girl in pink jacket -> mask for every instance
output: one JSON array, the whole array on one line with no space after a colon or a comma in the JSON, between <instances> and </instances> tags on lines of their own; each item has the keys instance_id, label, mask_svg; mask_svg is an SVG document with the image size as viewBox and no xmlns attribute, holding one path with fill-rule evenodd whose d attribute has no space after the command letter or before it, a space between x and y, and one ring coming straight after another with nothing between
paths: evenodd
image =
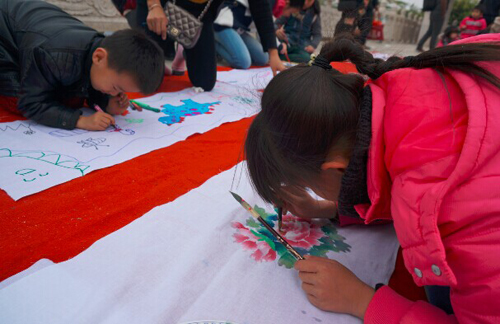
<instances>
[{"instance_id":1,"label":"girl in pink jacket","mask_svg":"<svg viewBox=\"0 0 500 324\"><path fill-rule=\"evenodd\" d=\"M334 260L312 257L296 263L303 289L311 303L323 310L354 315L369 323L500 323L500 34L490 34L456 42L451 45L402 59L394 57L386 61L376 60L346 35L324 46L318 57L311 62L294 67L281 73L272 80L263 93L262 108L250 127L245 145L249 173L257 191L266 201L279 205L301 217L337 217L342 225L359 222L393 221L402 250L406 268L412 275L417 285L425 287L430 302L413 302L399 295L387 286L379 285L376 290L361 281L348 269ZM359 71L372 79L367 87L361 75L345 75L331 68L330 62L349 60L356 65ZM308 195L304 188L310 188L326 200L318 202Z\"/></svg>"}]
</instances>

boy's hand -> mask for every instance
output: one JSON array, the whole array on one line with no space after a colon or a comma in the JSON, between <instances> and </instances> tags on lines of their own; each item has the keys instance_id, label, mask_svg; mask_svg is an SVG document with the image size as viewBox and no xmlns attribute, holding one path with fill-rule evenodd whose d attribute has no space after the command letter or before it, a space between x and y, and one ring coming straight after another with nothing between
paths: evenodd
<instances>
[{"instance_id":1,"label":"boy's hand","mask_svg":"<svg viewBox=\"0 0 500 324\"><path fill-rule=\"evenodd\" d=\"M338 262L333 260L312 256L305 256L306 260L300 260L296 262L295 269L299 271L299 277L302 281L302 288L307 295L307 297L312 304L322 310L327 311L350 314L359 318L363 319L368 306L375 293L374 289L369 286L356 277L351 271Z\"/></svg>"},{"instance_id":2,"label":"boy's hand","mask_svg":"<svg viewBox=\"0 0 500 324\"><path fill-rule=\"evenodd\" d=\"M128 108L130 103L128 97L125 93L121 93L116 96L110 97L108 105L106 110L109 114L114 115L118 115L123 113Z\"/></svg>"},{"instance_id":3,"label":"boy's hand","mask_svg":"<svg viewBox=\"0 0 500 324\"><path fill-rule=\"evenodd\" d=\"M99 131L107 129L111 124L115 124L115 119L110 115L104 112L97 112L90 116L80 116L77 122L76 127L82 129L94 131Z\"/></svg>"},{"instance_id":4,"label":"boy's hand","mask_svg":"<svg viewBox=\"0 0 500 324\"><path fill-rule=\"evenodd\" d=\"M166 15L162 6L154 6L148 13L146 20L148 28L153 32L161 36L162 40L166 40L167 36L167 31L168 19Z\"/></svg>"},{"instance_id":5,"label":"boy's hand","mask_svg":"<svg viewBox=\"0 0 500 324\"><path fill-rule=\"evenodd\" d=\"M305 46L304 50L309 53L312 54L315 50L315 48L310 45L306 47Z\"/></svg>"},{"instance_id":6,"label":"boy's hand","mask_svg":"<svg viewBox=\"0 0 500 324\"><path fill-rule=\"evenodd\" d=\"M280 52L282 55L287 55L287 47L286 43L281 43L282 47L282 50L281 48Z\"/></svg>"},{"instance_id":7,"label":"boy's hand","mask_svg":"<svg viewBox=\"0 0 500 324\"><path fill-rule=\"evenodd\" d=\"M282 187L279 193L280 198L282 202L283 213L289 212L298 217L306 219L317 218L334 218L336 211L336 205L334 202L326 200L316 200L305 190L301 188L287 186L289 187Z\"/></svg>"}]
</instances>

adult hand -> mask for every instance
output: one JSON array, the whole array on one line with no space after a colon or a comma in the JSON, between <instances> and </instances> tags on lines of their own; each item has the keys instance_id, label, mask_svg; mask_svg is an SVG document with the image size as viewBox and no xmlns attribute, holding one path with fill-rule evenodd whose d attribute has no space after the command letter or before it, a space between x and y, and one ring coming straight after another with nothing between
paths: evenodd
<instances>
[{"instance_id":1,"label":"adult hand","mask_svg":"<svg viewBox=\"0 0 500 324\"><path fill-rule=\"evenodd\" d=\"M315 200L307 191L302 188L286 186L288 187L282 187L279 193L279 196L281 200L284 213L289 212L298 217L307 219L314 218L333 218L336 213L336 206L335 202L324 200Z\"/></svg>"},{"instance_id":2,"label":"adult hand","mask_svg":"<svg viewBox=\"0 0 500 324\"><path fill-rule=\"evenodd\" d=\"M110 115L104 112L99 111L90 116L80 116L77 122L76 127L82 129L94 131L99 131L107 129L111 124L115 124L115 119Z\"/></svg>"},{"instance_id":3,"label":"adult hand","mask_svg":"<svg viewBox=\"0 0 500 324\"><path fill-rule=\"evenodd\" d=\"M167 36L167 31L168 19L160 3L158 6L155 2L154 4L149 6L150 9L147 16L146 20L148 28L153 32L161 36L162 40L166 40Z\"/></svg>"},{"instance_id":4,"label":"adult hand","mask_svg":"<svg viewBox=\"0 0 500 324\"><path fill-rule=\"evenodd\" d=\"M279 71L284 71L286 68L279 57L277 49L273 48L275 49L269 49L269 64L273 72L274 77Z\"/></svg>"},{"instance_id":5,"label":"adult hand","mask_svg":"<svg viewBox=\"0 0 500 324\"><path fill-rule=\"evenodd\" d=\"M312 54L315 50L315 48L310 45L306 47L305 46L304 50L309 53Z\"/></svg>"},{"instance_id":6,"label":"adult hand","mask_svg":"<svg viewBox=\"0 0 500 324\"><path fill-rule=\"evenodd\" d=\"M108 105L106 110L109 114L114 115L118 115L123 113L129 106L129 101L128 96L124 93L120 93L116 96L110 97Z\"/></svg>"},{"instance_id":7,"label":"adult hand","mask_svg":"<svg viewBox=\"0 0 500 324\"><path fill-rule=\"evenodd\" d=\"M306 260L299 260L295 265L295 269L299 271L299 277L302 282L302 288L313 305L322 310L327 311L350 314L359 318L363 319L368 306L375 293L374 289L369 286L356 277L352 272L337 261L313 256L305 256Z\"/></svg>"}]
</instances>

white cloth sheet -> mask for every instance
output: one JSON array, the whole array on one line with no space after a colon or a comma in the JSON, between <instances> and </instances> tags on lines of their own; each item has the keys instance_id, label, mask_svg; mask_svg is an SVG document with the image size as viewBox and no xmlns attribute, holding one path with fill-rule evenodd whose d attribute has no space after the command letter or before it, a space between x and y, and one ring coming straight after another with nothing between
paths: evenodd
<instances>
[{"instance_id":1,"label":"white cloth sheet","mask_svg":"<svg viewBox=\"0 0 500 324\"><path fill-rule=\"evenodd\" d=\"M146 103L153 107L162 109L161 113L146 111L140 112L131 110L127 116L116 116L116 123L120 130L118 131L112 127L105 131L93 132L79 129L71 130L56 129L43 126L30 121L18 121L0 124L0 187L16 200L86 174L92 171L117 164L157 149L166 147L197 133L203 133L219 126L224 123L236 121L253 115L259 111L259 93L255 91L248 91L240 87L218 82L212 92L196 93L191 89L173 93L160 93L148 98L139 99L140 102ZM83 113L90 114L92 110L88 109Z\"/></svg>"},{"instance_id":2,"label":"white cloth sheet","mask_svg":"<svg viewBox=\"0 0 500 324\"><path fill-rule=\"evenodd\" d=\"M125 227L98 241L73 259L47 267L19 280L0 290L0 322L12 324L105 323L155 323L170 324L206 320L217 320L240 324L341 323L362 323L354 317L321 311L310 304L300 287L301 283L295 270L278 265L277 259L255 261L255 249L246 247L238 240L243 232L236 224L248 225L249 214L228 194L230 189L241 195L247 202L261 206L271 213L271 206L265 206L253 191L242 169L246 165L242 163L234 168L214 177L201 186L170 203L156 208ZM327 255L348 267L360 278L372 286L379 282L387 282L394 268L398 245L392 225L377 226L354 226L338 229L338 237L350 251L340 252L329 251ZM308 225L304 223L301 228L308 228L312 237L314 222ZM290 238L299 240L292 231Z\"/></svg>"},{"instance_id":3,"label":"white cloth sheet","mask_svg":"<svg viewBox=\"0 0 500 324\"><path fill-rule=\"evenodd\" d=\"M240 88L248 90L257 90L264 89L271 80L273 78L273 74L271 68L268 67L264 68L260 68L244 70L234 70L222 72L217 72L217 81L224 82L224 83L240 87Z\"/></svg>"}]
</instances>

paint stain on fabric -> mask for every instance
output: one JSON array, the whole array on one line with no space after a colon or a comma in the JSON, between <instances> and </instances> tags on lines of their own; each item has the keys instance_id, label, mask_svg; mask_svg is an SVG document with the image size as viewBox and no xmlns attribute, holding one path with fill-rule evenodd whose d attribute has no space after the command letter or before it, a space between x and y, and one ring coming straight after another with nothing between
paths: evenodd
<instances>
[{"instance_id":1,"label":"paint stain on fabric","mask_svg":"<svg viewBox=\"0 0 500 324\"><path fill-rule=\"evenodd\" d=\"M144 119L137 119L129 118L124 120L127 122L130 123L143 123L144 121Z\"/></svg>"},{"instance_id":2,"label":"paint stain on fabric","mask_svg":"<svg viewBox=\"0 0 500 324\"><path fill-rule=\"evenodd\" d=\"M197 116L205 114L211 114L213 110L212 106L220 104L220 101L208 103L200 103L196 102L191 99L180 100L184 104L179 106L174 106L169 104L163 105L162 113L168 116L158 118L158 120L162 123L170 126L177 123L182 123L186 117L190 117Z\"/></svg>"}]
</instances>

